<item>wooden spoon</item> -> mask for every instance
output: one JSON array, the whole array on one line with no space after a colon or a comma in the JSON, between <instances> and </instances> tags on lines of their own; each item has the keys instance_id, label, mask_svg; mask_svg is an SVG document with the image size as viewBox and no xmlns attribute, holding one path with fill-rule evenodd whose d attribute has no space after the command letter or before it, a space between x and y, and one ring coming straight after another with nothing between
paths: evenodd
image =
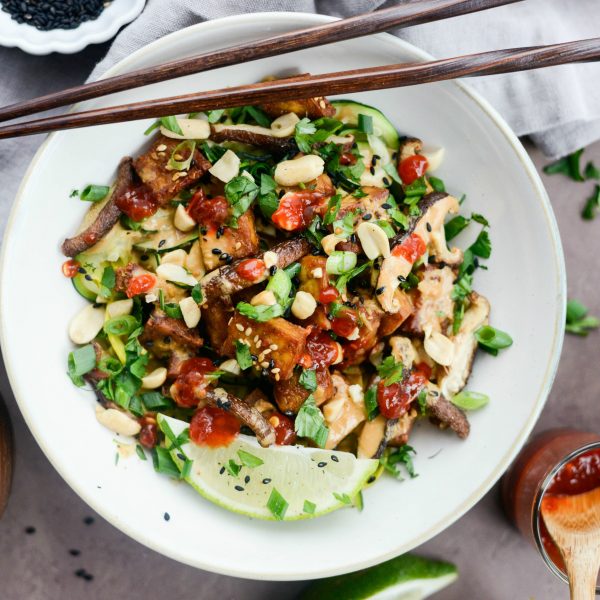
<instances>
[{"instance_id":1,"label":"wooden spoon","mask_svg":"<svg viewBox=\"0 0 600 600\"><path fill-rule=\"evenodd\" d=\"M557 496L549 493L542 499L541 512L547 528L563 557L570 586L571 600L594 600L598 573L600 566L600 486L592 491L576 495Z\"/></svg>"},{"instance_id":2,"label":"wooden spoon","mask_svg":"<svg viewBox=\"0 0 600 600\"><path fill-rule=\"evenodd\" d=\"M1 517L7 504L10 493L13 465L13 454L12 429L8 412L1 397L0 398L0 517Z\"/></svg>"}]
</instances>

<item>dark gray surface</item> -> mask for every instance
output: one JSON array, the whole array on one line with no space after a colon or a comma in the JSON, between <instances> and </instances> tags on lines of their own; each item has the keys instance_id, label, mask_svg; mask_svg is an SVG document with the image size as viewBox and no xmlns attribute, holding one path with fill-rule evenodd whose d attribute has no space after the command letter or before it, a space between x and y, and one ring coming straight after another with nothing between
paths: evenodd
<instances>
[{"instance_id":1,"label":"dark gray surface","mask_svg":"<svg viewBox=\"0 0 600 600\"><path fill-rule=\"evenodd\" d=\"M207 573L176 563L136 543L97 516L92 524L86 525L83 519L94 514L52 469L23 422L2 369L0 387L11 414L16 438L16 463L12 495L7 510L0 523L0 599L5 600L55 600L124 598L130 600L164 598L171 600L293 598L305 583L273 583L241 580ZM441 600L498 600L515 599L558 600L567 597L567 590L548 572L536 552L523 541L502 516L496 487L472 511L443 533L420 548L419 552L457 562L462 574L458 582L435 597ZM600 222L585 223L579 216L582 204L593 188L592 183L575 184L560 176L544 178L557 215L566 256L570 296L579 298L600 315L600 278L596 251L600 252ZM600 386L595 363L599 341L598 332L585 339L567 337L558 376L537 430L559 425L571 425L600 430L600 413L597 408ZM8 95L19 98L19 90L31 88L33 82L38 93L53 90L82 79L102 53L102 47L93 47L75 57L29 57L16 50L0 49L0 68L9 69L15 82ZM21 174L40 140L30 139L23 143L0 143L0 219L2 228ZM586 151L586 156L600 164L600 142ZM88 583L73 573L82 567L95 577ZM546 162L534 149L532 156L538 167ZM81 551L79 556L69 555L70 548ZM35 534L24 533L28 526L35 527Z\"/></svg>"}]
</instances>

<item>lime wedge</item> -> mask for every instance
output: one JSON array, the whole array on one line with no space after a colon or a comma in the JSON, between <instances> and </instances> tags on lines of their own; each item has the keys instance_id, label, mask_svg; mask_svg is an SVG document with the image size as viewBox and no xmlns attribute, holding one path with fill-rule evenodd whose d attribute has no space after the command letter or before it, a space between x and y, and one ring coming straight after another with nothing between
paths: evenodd
<instances>
[{"instance_id":1,"label":"lime wedge","mask_svg":"<svg viewBox=\"0 0 600 600\"><path fill-rule=\"evenodd\" d=\"M312 583L300 596L300 600L332 600L336 599L353 600L422 600L446 587L455 581L459 575L457 569L453 564L424 558L409 554L405 554L370 568L345 575L323 579Z\"/></svg>"},{"instance_id":2,"label":"lime wedge","mask_svg":"<svg viewBox=\"0 0 600 600\"><path fill-rule=\"evenodd\" d=\"M252 436L240 435L230 444L224 447L213 448L190 443L187 434L188 423L158 414L158 423L166 438L171 457L188 483L205 498L231 511L260 519L279 520L293 520L316 517L346 506L352 506L354 499L378 466L378 460L360 459L349 453L297 446L276 446L263 449Z\"/></svg>"}]
</instances>

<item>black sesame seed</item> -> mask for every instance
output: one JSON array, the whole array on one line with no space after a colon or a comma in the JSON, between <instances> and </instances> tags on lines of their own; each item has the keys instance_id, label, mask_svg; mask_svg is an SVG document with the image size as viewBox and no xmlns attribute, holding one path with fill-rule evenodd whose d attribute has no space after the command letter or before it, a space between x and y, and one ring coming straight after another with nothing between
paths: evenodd
<instances>
[{"instance_id":1,"label":"black sesame seed","mask_svg":"<svg viewBox=\"0 0 600 600\"><path fill-rule=\"evenodd\" d=\"M371 175L375 175L375 169L372 165L369 170L370 170Z\"/></svg>"},{"instance_id":2,"label":"black sesame seed","mask_svg":"<svg viewBox=\"0 0 600 600\"><path fill-rule=\"evenodd\" d=\"M224 261L228 261L231 258L229 254L224 252L220 254L220 260Z\"/></svg>"},{"instance_id":3,"label":"black sesame seed","mask_svg":"<svg viewBox=\"0 0 600 600\"><path fill-rule=\"evenodd\" d=\"M182 455L184 454L178 452L177 455L177 456L180 460L185 461L186 459L185 455Z\"/></svg>"},{"instance_id":4,"label":"black sesame seed","mask_svg":"<svg viewBox=\"0 0 600 600\"><path fill-rule=\"evenodd\" d=\"M370 220L372 218L372 214L370 213L365 213L362 217L363 220L366 221Z\"/></svg>"},{"instance_id":5,"label":"black sesame seed","mask_svg":"<svg viewBox=\"0 0 600 600\"><path fill-rule=\"evenodd\" d=\"M272 265L269 269L269 273L271 277L272 276L276 273L277 269L277 267L276 265Z\"/></svg>"},{"instance_id":6,"label":"black sesame seed","mask_svg":"<svg viewBox=\"0 0 600 600\"><path fill-rule=\"evenodd\" d=\"M70 549L69 552L70 555L74 556L78 556L81 554L80 550L76 549Z\"/></svg>"},{"instance_id":7,"label":"black sesame seed","mask_svg":"<svg viewBox=\"0 0 600 600\"><path fill-rule=\"evenodd\" d=\"M224 233L225 229L224 226L219 226L217 230L216 235L217 239L221 237Z\"/></svg>"},{"instance_id":8,"label":"black sesame seed","mask_svg":"<svg viewBox=\"0 0 600 600\"><path fill-rule=\"evenodd\" d=\"M269 369L271 369L275 368L275 363L274 359L270 359L269 362Z\"/></svg>"},{"instance_id":9,"label":"black sesame seed","mask_svg":"<svg viewBox=\"0 0 600 600\"><path fill-rule=\"evenodd\" d=\"M237 491L244 491L244 488L241 486L237 485L233 488Z\"/></svg>"},{"instance_id":10,"label":"black sesame seed","mask_svg":"<svg viewBox=\"0 0 600 600\"><path fill-rule=\"evenodd\" d=\"M90 516L88 516L84 518L83 521L85 525L89 525L93 524L95 520L94 517Z\"/></svg>"},{"instance_id":11,"label":"black sesame seed","mask_svg":"<svg viewBox=\"0 0 600 600\"><path fill-rule=\"evenodd\" d=\"M169 513L167 512L165 512L163 516L164 520L168 522L170 519L171 518Z\"/></svg>"},{"instance_id":12,"label":"black sesame seed","mask_svg":"<svg viewBox=\"0 0 600 600\"><path fill-rule=\"evenodd\" d=\"M160 240L158 244L158 247L161 248L166 244L166 240L164 239L162 240Z\"/></svg>"},{"instance_id":13,"label":"black sesame seed","mask_svg":"<svg viewBox=\"0 0 600 600\"><path fill-rule=\"evenodd\" d=\"M224 466L220 468L219 474L221 475L225 472L225 468Z\"/></svg>"},{"instance_id":14,"label":"black sesame seed","mask_svg":"<svg viewBox=\"0 0 600 600\"><path fill-rule=\"evenodd\" d=\"M248 475L246 475L244 479L244 480L247 485L250 481L250 476Z\"/></svg>"},{"instance_id":15,"label":"black sesame seed","mask_svg":"<svg viewBox=\"0 0 600 600\"><path fill-rule=\"evenodd\" d=\"M357 235L354 233L352 233L349 238L349 241L352 243L356 243L357 241Z\"/></svg>"},{"instance_id":16,"label":"black sesame seed","mask_svg":"<svg viewBox=\"0 0 600 600\"><path fill-rule=\"evenodd\" d=\"M150 257L146 254L142 254L144 255L141 255L140 259L143 261L147 261L149 258Z\"/></svg>"},{"instance_id":17,"label":"black sesame seed","mask_svg":"<svg viewBox=\"0 0 600 600\"><path fill-rule=\"evenodd\" d=\"M339 460L337 456L333 455L331 455L331 460L335 462L339 462Z\"/></svg>"},{"instance_id":18,"label":"black sesame seed","mask_svg":"<svg viewBox=\"0 0 600 600\"><path fill-rule=\"evenodd\" d=\"M13 19L19 23L26 23L44 31L55 29L73 29L79 26L84 21L96 19L108 4L103 0L55 0L51 3L34 0L2 0L0 4L5 12L9 13Z\"/></svg>"},{"instance_id":19,"label":"black sesame seed","mask_svg":"<svg viewBox=\"0 0 600 600\"><path fill-rule=\"evenodd\" d=\"M391 182L387 177L383 177L382 180L382 181L385 186L389 186L391 183ZM385 208L387 207L385 205L381 205ZM389 205L388 206L389 208Z\"/></svg>"},{"instance_id":20,"label":"black sesame seed","mask_svg":"<svg viewBox=\"0 0 600 600\"><path fill-rule=\"evenodd\" d=\"M251 358L253 362L255 362L259 359L258 358L256 355L252 354L251 353Z\"/></svg>"},{"instance_id":21,"label":"black sesame seed","mask_svg":"<svg viewBox=\"0 0 600 600\"><path fill-rule=\"evenodd\" d=\"M82 274L86 274L86 270L82 267L79 267L78 269L78 273Z\"/></svg>"},{"instance_id":22,"label":"black sesame seed","mask_svg":"<svg viewBox=\"0 0 600 600\"><path fill-rule=\"evenodd\" d=\"M373 159L378 160L382 159L381 158L381 156L376 154L374 154L373 157Z\"/></svg>"},{"instance_id":23,"label":"black sesame seed","mask_svg":"<svg viewBox=\"0 0 600 600\"><path fill-rule=\"evenodd\" d=\"M323 462L319 462L317 466L320 468L326 467L327 463L322 461Z\"/></svg>"},{"instance_id":24,"label":"black sesame seed","mask_svg":"<svg viewBox=\"0 0 600 600\"><path fill-rule=\"evenodd\" d=\"M222 250L218 248L214 248L210 251L215 255L219 255L222 254Z\"/></svg>"},{"instance_id":25,"label":"black sesame seed","mask_svg":"<svg viewBox=\"0 0 600 600\"><path fill-rule=\"evenodd\" d=\"M269 478L264 478L262 481L263 484L267 484L271 483L271 479Z\"/></svg>"},{"instance_id":26,"label":"black sesame seed","mask_svg":"<svg viewBox=\"0 0 600 600\"><path fill-rule=\"evenodd\" d=\"M375 166L377 162L377 159L374 154L371 160L371 166L373 167Z\"/></svg>"},{"instance_id":27,"label":"black sesame seed","mask_svg":"<svg viewBox=\"0 0 600 600\"><path fill-rule=\"evenodd\" d=\"M371 476L367 481L367 483L372 483L374 482L376 478L373 476Z\"/></svg>"},{"instance_id":28,"label":"black sesame seed","mask_svg":"<svg viewBox=\"0 0 600 600\"><path fill-rule=\"evenodd\" d=\"M88 281L92 281L92 277L88 274L87 274L83 277Z\"/></svg>"},{"instance_id":29,"label":"black sesame seed","mask_svg":"<svg viewBox=\"0 0 600 600\"><path fill-rule=\"evenodd\" d=\"M376 295L381 295L385 290L385 286L381 286L375 290Z\"/></svg>"},{"instance_id":30,"label":"black sesame seed","mask_svg":"<svg viewBox=\"0 0 600 600\"><path fill-rule=\"evenodd\" d=\"M431 232L432 231L432 227L430 223L428 221L426 224L426 228L428 232Z\"/></svg>"},{"instance_id":31,"label":"black sesame seed","mask_svg":"<svg viewBox=\"0 0 600 600\"><path fill-rule=\"evenodd\" d=\"M208 230L207 227L203 226L200 227L200 232L202 235L206 235Z\"/></svg>"},{"instance_id":32,"label":"black sesame seed","mask_svg":"<svg viewBox=\"0 0 600 600\"><path fill-rule=\"evenodd\" d=\"M285 194L286 193L285 190L281 189L278 195L279 199L281 199Z\"/></svg>"},{"instance_id":33,"label":"black sesame seed","mask_svg":"<svg viewBox=\"0 0 600 600\"><path fill-rule=\"evenodd\" d=\"M231 402L228 400L222 401L224 400L219 399L218 398L216 403L217 407L227 411L230 410L231 406Z\"/></svg>"},{"instance_id":34,"label":"black sesame seed","mask_svg":"<svg viewBox=\"0 0 600 600\"><path fill-rule=\"evenodd\" d=\"M407 281L406 277L400 275L399 277L398 275L398 279L400 283L405 283Z\"/></svg>"},{"instance_id":35,"label":"black sesame seed","mask_svg":"<svg viewBox=\"0 0 600 600\"><path fill-rule=\"evenodd\" d=\"M82 578L86 581L92 581L94 577L92 574L85 572L82 576Z\"/></svg>"},{"instance_id":36,"label":"black sesame seed","mask_svg":"<svg viewBox=\"0 0 600 600\"><path fill-rule=\"evenodd\" d=\"M392 205L388 203L383 203L381 206L382 208L387 210L388 209L392 208ZM385 181L384 182L385 184Z\"/></svg>"},{"instance_id":37,"label":"black sesame seed","mask_svg":"<svg viewBox=\"0 0 600 600\"><path fill-rule=\"evenodd\" d=\"M25 528L25 533L29 535L31 535L35 533L36 531L35 527L31 526L29 526Z\"/></svg>"}]
</instances>

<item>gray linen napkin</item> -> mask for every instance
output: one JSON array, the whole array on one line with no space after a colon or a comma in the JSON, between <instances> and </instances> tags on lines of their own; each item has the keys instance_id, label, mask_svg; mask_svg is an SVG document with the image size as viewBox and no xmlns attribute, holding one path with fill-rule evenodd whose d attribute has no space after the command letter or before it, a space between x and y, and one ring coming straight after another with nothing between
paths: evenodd
<instances>
[{"instance_id":1,"label":"gray linen napkin","mask_svg":"<svg viewBox=\"0 0 600 600\"><path fill-rule=\"evenodd\" d=\"M530 135L534 141L548 156L555 157L567 154L600 138L600 64L566 66L529 72L473 79L468 82L493 104L518 135ZM525 0L524 2L479 13L397 31L397 35L440 58L495 49L553 43L600 36L600 8L598 0ZM140 17L120 33L104 60L93 71L91 78L96 78L114 63L150 41L186 26L206 20L235 14L265 11L315 12L343 17L397 4L397 1L366 0L149 0L146 8Z\"/></svg>"}]
</instances>

